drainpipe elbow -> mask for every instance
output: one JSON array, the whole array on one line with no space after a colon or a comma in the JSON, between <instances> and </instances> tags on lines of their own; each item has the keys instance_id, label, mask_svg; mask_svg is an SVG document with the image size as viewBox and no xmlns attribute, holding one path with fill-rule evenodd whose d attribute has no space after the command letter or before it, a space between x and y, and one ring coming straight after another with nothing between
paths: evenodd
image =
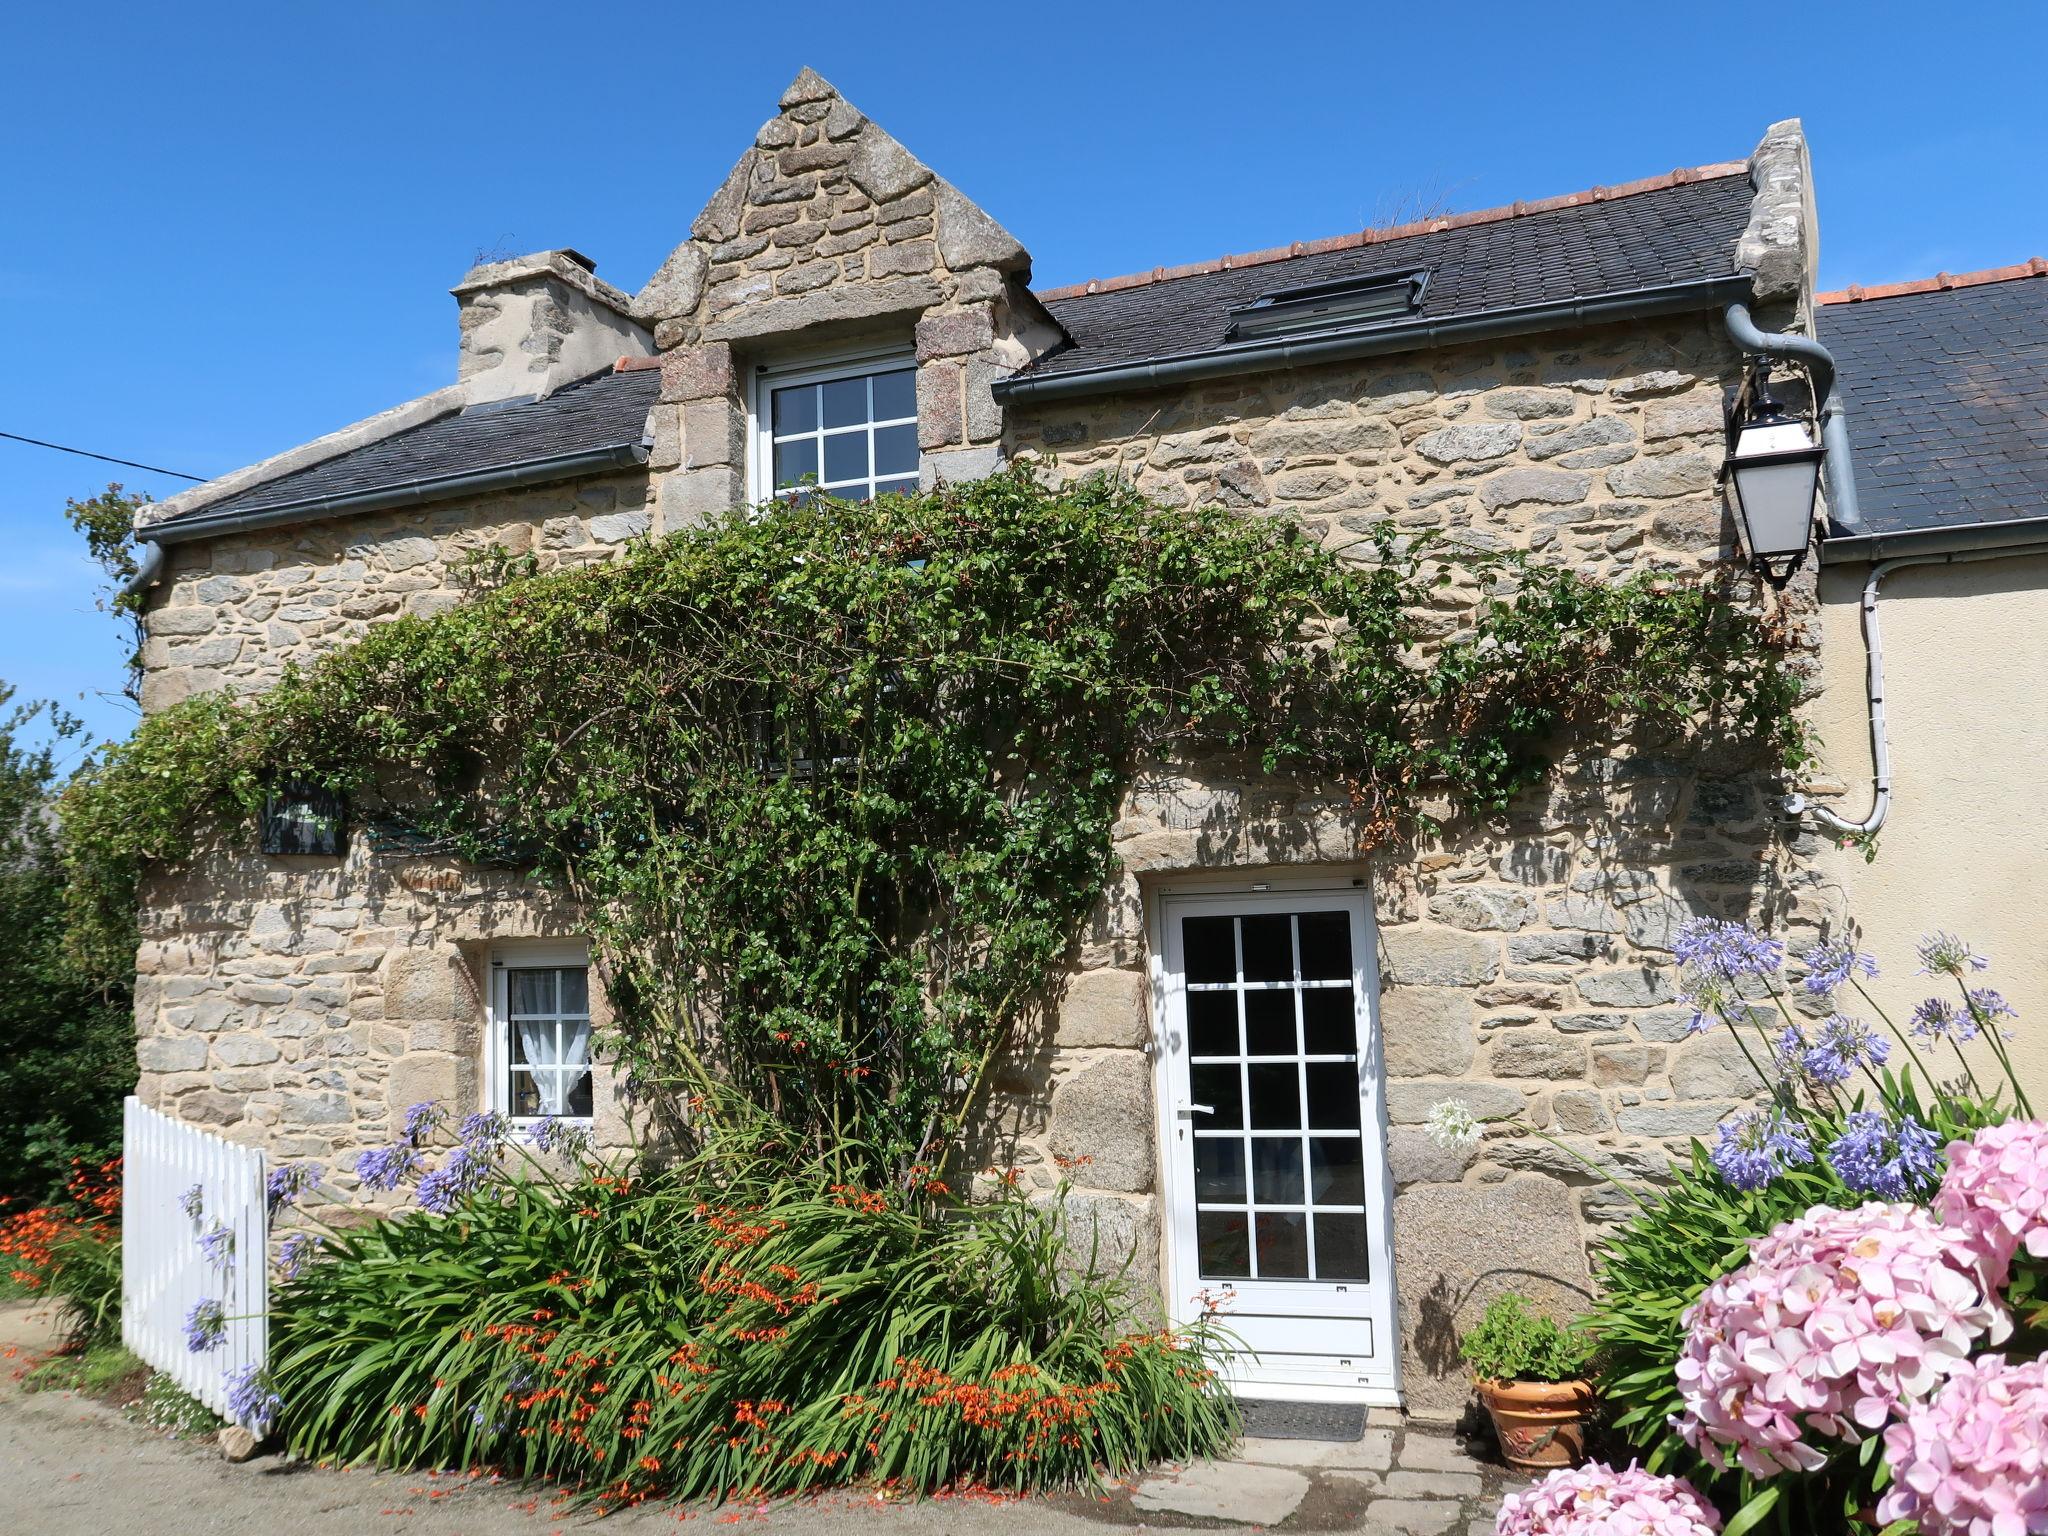
<instances>
[{"instance_id":1,"label":"drainpipe elbow","mask_svg":"<svg viewBox=\"0 0 2048 1536\"><path fill-rule=\"evenodd\" d=\"M143 538L140 542L140 560L137 570L120 586L121 597L133 597L147 592L160 578L165 562L165 548L155 539Z\"/></svg>"}]
</instances>

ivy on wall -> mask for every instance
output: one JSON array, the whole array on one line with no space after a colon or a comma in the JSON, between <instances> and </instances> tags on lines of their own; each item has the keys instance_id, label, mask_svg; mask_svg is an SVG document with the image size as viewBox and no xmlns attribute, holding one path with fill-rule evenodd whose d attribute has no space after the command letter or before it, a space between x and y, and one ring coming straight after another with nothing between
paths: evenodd
<instances>
[{"instance_id":1,"label":"ivy on wall","mask_svg":"<svg viewBox=\"0 0 2048 1536\"><path fill-rule=\"evenodd\" d=\"M1470 816L1502 811L1572 739L1722 734L1786 762L1804 755L1781 637L1712 580L1643 575L1615 584L1382 526L1340 560L1287 519L1161 508L1107 478L1054 487L1025 467L918 497L793 505L644 543L616 563L539 575L505 569L449 614L389 622L254 699L204 695L154 715L82 776L64 802L75 946L105 972L126 972L139 874L247 833L268 785L286 777L343 791L359 811L474 861L513 864L581 901L617 1014L615 1047L637 1090L660 1111L740 1093L812 1148L863 1140L881 1171L900 1170L957 1134L1009 1035L1055 977L1113 869L1112 829L1135 769L1149 761L1212 760L1349 793L1368 847L1434 825L1427 805Z\"/></svg>"}]
</instances>

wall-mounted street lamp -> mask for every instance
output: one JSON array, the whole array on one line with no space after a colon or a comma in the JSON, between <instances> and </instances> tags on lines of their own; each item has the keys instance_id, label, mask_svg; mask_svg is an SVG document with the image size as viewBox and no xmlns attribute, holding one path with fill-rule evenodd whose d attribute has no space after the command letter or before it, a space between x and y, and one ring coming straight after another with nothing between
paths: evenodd
<instances>
[{"instance_id":1,"label":"wall-mounted street lamp","mask_svg":"<svg viewBox=\"0 0 2048 1536\"><path fill-rule=\"evenodd\" d=\"M1810 422L1787 411L1770 392L1768 362L1756 363L1730 406L1727 423L1728 455L1724 471L1734 483L1736 513L1752 568L1773 586L1782 588L1805 560L1812 541L1813 515L1824 449Z\"/></svg>"}]
</instances>

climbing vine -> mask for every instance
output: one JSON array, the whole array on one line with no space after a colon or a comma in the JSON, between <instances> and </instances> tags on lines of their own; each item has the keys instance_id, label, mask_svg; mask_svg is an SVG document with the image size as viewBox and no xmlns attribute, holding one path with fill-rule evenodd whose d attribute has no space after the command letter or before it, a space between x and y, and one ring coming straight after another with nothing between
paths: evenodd
<instances>
[{"instance_id":1,"label":"climbing vine","mask_svg":"<svg viewBox=\"0 0 2048 1536\"><path fill-rule=\"evenodd\" d=\"M972 484L858 505L821 499L646 542L615 563L535 575L498 563L471 600L443 616L393 620L255 698L198 697L153 716L83 776L65 800L74 944L106 970L125 970L138 875L242 835L267 786L286 776L338 789L387 845L516 867L581 902L617 1015L613 1045L639 1093L659 1110L743 1094L811 1148L861 1138L882 1167L899 1169L958 1132L1004 1043L1056 975L1113 868L1112 831L1135 769L1152 760L1215 762L1348 793L1367 847L1432 826L1431 805L1461 816L1500 812L1574 736L1718 733L1790 759L1802 752L1780 639L1710 581L1642 575L1616 584L1381 526L1340 560L1288 519L1160 508L1111 479L1055 487L1018 468Z\"/></svg>"}]
</instances>

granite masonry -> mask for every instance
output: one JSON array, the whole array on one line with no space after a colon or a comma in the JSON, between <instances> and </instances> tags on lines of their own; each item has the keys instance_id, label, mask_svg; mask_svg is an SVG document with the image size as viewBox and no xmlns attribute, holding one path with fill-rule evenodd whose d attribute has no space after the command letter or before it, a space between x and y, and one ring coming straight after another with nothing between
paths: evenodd
<instances>
[{"instance_id":1,"label":"granite masonry","mask_svg":"<svg viewBox=\"0 0 2048 1536\"><path fill-rule=\"evenodd\" d=\"M1034 297L1022 245L807 70L648 286L631 299L594 281L575 253L547 253L475 272L462 283L465 405L550 394L585 362L650 377L641 462L572 480L172 539L147 611L144 703L154 709L208 688L252 689L396 613L436 613L461 600L480 552L530 553L543 568L612 558L634 540L696 523L755 495L752 379L794 358L888 344L914 359L921 472L927 485L1029 454L1055 476L1118 473L1159 498L1295 519L1342 555L1382 518L1482 549L1515 548L1604 577L1701 570L1730 551L1731 523L1718 483L1722 403L1741 362L1711 309L1040 402L999 387L1060 346L1088 292ZM1759 1086L1725 1035L1690 1038L1670 948L1675 927L1696 912L1767 920L1796 939L1819 932L1839 906L1801 844L1775 829L1748 743L1707 741L1679 760L1626 744L1572 754L1545 787L1500 816L1421 843L1378 846L1341 793L1274 783L1227 766L1140 773L1115 834L1123 869L1088 924L1053 1016L1006 1067L973 1151L982 1169L1014 1167L1039 1191L1071 1178L1069 1213L1156 1277L1161 1247L1147 913L1161 883L1211 871L1320 872L1370 889L1375 920L1406 1405L1420 1415L1454 1415L1466 1397L1455 1334L1501 1288L1567 1306L1589 1294L1588 1237L1624 1207L1577 1159L1511 1125L1462 1154L1437 1148L1419 1126L1443 1098L1553 1133L1617 1179L1647 1179ZM577 915L503 876L378 847L359 834L343 859L271 858L231 848L148 880L136 1002L142 1095L170 1112L329 1166L388 1135L394 1113L424 1097L479 1103L488 951L509 940L573 938ZM1756 303L1779 325L1797 325L1808 295L1809 195L1796 125L1778 125L1750 164L1687 174L1744 180ZM611 1084L599 1073L598 1120L610 1140L625 1133ZM417 426L333 438L329 463ZM1432 615L1441 636L1478 593L1452 588ZM201 495L167 504L155 532L220 504ZM317 473L301 451L270 478Z\"/></svg>"}]
</instances>

